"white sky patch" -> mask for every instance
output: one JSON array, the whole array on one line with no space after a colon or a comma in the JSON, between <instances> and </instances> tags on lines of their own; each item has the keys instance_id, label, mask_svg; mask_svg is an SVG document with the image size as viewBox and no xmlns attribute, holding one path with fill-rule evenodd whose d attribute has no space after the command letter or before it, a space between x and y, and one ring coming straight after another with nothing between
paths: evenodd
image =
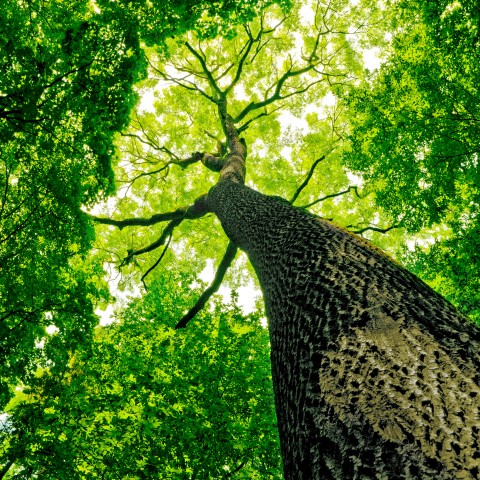
<instances>
[{"instance_id":1,"label":"white sky patch","mask_svg":"<svg viewBox=\"0 0 480 480\"><path fill-rule=\"evenodd\" d=\"M314 11L312 10L312 6L309 4L304 4L299 10L299 14L302 24L306 26L313 26L314 24Z\"/></svg>"},{"instance_id":2,"label":"white sky patch","mask_svg":"<svg viewBox=\"0 0 480 480\"><path fill-rule=\"evenodd\" d=\"M59 332L59 328L54 325L50 325L46 327L46 332L50 335L52 335L58 332Z\"/></svg>"},{"instance_id":3,"label":"white sky patch","mask_svg":"<svg viewBox=\"0 0 480 480\"><path fill-rule=\"evenodd\" d=\"M110 293L115 300L114 302L109 304L105 309L98 308L94 311L100 318L100 325L104 326L113 323L115 320L115 309L123 307L133 298L139 297L142 295L140 288L134 285L132 289L121 290L119 287L122 277L121 273L116 270L115 266L109 263L104 263L104 270L107 276L107 282Z\"/></svg>"},{"instance_id":4,"label":"white sky patch","mask_svg":"<svg viewBox=\"0 0 480 480\"><path fill-rule=\"evenodd\" d=\"M154 104L155 98L155 91L150 89L149 89L141 93L140 100L138 107L139 111L144 112L156 113L155 112Z\"/></svg>"},{"instance_id":5,"label":"white sky patch","mask_svg":"<svg viewBox=\"0 0 480 480\"><path fill-rule=\"evenodd\" d=\"M97 308L95 312L100 318L100 320L99 324L102 326L108 325L114 322L115 321L114 312L114 308L113 304L109 304L106 308L105 310L104 310Z\"/></svg>"},{"instance_id":6,"label":"white sky patch","mask_svg":"<svg viewBox=\"0 0 480 480\"><path fill-rule=\"evenodd\" d=\"M280 152L283 157L288 160L289 160L291 159L292 149L293 151L292 147L288 146L284 146Z\"/></svg>"},{"instance_id":7,"label":"white sky patch","mask_svg":"<svg viewBox=\"0 0 480 480\"><path fill-rule=\"evenodd\" d=\"M291 128L304 131L304 132L308 132L309 128L308 123L305 119L299 118L295 116L290 112L286 111L283 111L279 114L278 119L281 125L282 129L286 130L289 128Z\"/></svg>"},{"instance_id":8,"label":"white sky patch","mask_svg":"<svg viewBox=\"0 0 480 480\"><path fill-rule=\"evenodd\" d=\"M331 92L328 92L322 99L321 101L322 105L327 106L333 106L336 104L337 100L336 96Z\"/></svg>"},{"instance_id":9,"label":"white sky patch","mask_svg":"<svg viewBox=\"0 0 480 480\"><path fill-rule=\"evenodd\" d=\"M417 244L418 244L416 240L412 239L406 241L407 248L411 251L414 251Z\"/></svg>"},{"instance_id":10,"label":"white sky patch","mask_svg":"<svg viewBox=\"0 0 480 480\"><path fill-rule=\"evenodd\" d=\"M4 412L1 412L0 415L0 431L4 432L8 432L12 427L10 422L9 421L9 414Z\"/></svg>"},{"instance_id":11,"label":"white sky patch","mask_svg":"<svg viewBox=\"0 0 480 480\"><path fill-rule=\"evenodd\" d=\"M415 250L416 247L419 246L423 248L427 248L432 245L436 242L437 238L433 236L430 237L422 238L409 239L405 242L409 250L411 251Z\"/></svg>"},{"instance_id":12,"label":"white sky patch","mask_svg":"<svg viewBox=\"0 0 480 480\"><path fill-rule=\"evenodd\" d=\"M362 177L355 174L349 171L347 171L346 174L349 180L351 185L357 186L359 187L363 186L363 181Z\"/></svg>"},{"instance_id":13,"label":"white sky patch","mask_svg":"<svg viewBox=\"0 0 480 480\"><path fill-rule=\"evenodd\" d=\"M373 71L379 68L382 62L378 55L380 54L380 50L377 46L372 48L363 50L362 55L365 66L368 70Z\"/></svg>"},{"instance_id":14,"label":"white sky patch","mask_svg":"<svg viewBox=\"0 0 480 480\"><path fill-rule=\"evenodd\" d=\"M98 7L97 3L93 0L90 1L90 2L93 8L94 13L99 14L101 13L101 9Z\"/></svg>"},{"instance_id":15,"label":"white sky patch","mask_svg":"<svg viewBox=\"0 0 480 480\"><path fill-rule=\"evenodd\" d=\"M244 101L249 101L250 99L249 94L248 96L246 92L244 86L239 83L234 87L234 94L236 99Z\"/></svg>"},{"instance_id":16,"label":"white sky patch","mask_svg":"<svg viewBox=\"0 0 480 480\"><path fill-rule=\"evenodd\" d=\"M215 274L215 270L213 265L213 261L211 259L207 259L207 264L203 270L198 276L199 279L207 283L211 283L213 279Z\"/></svg>"}]
</instances>

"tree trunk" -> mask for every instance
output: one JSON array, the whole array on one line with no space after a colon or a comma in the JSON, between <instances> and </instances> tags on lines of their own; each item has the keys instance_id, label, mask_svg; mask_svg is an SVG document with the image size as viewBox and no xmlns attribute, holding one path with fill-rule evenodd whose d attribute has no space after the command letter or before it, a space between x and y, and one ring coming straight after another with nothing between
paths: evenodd
<instances>
[{"instance_id":1,"label":"tree trunk","mask_svg":"<svg viewBox=\"0 0 480 480\"><path fill-rule=\"evenodd\" d=\"M208 194L207 205L219 218L228 237L247 253L256 271L263 291L270 331L272 370L285 476L287 480L312 479L476 479L480 477L479 411L480 331L444 299L416 277L402 268L362 239L273 197L269 197L227 179L219 182Z\"/></svg>"}]
</instances>

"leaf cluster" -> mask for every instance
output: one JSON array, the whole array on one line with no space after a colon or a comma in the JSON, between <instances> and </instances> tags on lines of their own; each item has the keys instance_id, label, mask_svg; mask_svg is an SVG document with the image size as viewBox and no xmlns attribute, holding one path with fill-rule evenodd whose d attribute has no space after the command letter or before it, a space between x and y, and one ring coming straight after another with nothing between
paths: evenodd
<instances>
[{"instance_id":1,"label":"leaf cluster","mask_svg":"<svg viewBox=\"0 0 480 480\"><path fill-rule=\"evenodd\" d=\"M393 10L391 53L381 68L351 94L349 100L351 133L349 151L344 154L345 165L362 173L375 191L376 202L397 218L403 218L402 222L411 233L432 227L443 232L435 234L436 245L428 252L428 245L418 249L418 266L412 268L419 273L424 267L425 278L432 281L444 295L452 299L467 313L473 314L476 310L475 277L479 275L471 242L478 225L480 198L480 171L478 167L478 158L480 151L479 109L480 89L479 26L480 18L478 9L473 2L405 2L400 3ZM461 272L465 274L464 280L460 281ZM413 256L408 255L410 266Z\"/></svg>"},{"instance_id":2,"label":"leaf cluster","mask_svg":"<svg viewBox=\"0 0 480 480\"><path fill-rule=\"evenodd\" d=\"M192 278L183 274L157 277L145 298L134 300L117 315L117 323L97 329L94 343L91 348L78 351L70 357L68 366L60 376L47 367L39 372L36 381L23 391L10 413L9 435L5 431L4 456L14 461L18 477L39 475L43 478L176 478L281 478L280 459L270 374L268 332L260 325L257 313L244 318L234 302L227 309L217 301L212 313L202 312L200 322L186 330L173 330L174 323L185 308Z\"/></svg>"}]
</instances>

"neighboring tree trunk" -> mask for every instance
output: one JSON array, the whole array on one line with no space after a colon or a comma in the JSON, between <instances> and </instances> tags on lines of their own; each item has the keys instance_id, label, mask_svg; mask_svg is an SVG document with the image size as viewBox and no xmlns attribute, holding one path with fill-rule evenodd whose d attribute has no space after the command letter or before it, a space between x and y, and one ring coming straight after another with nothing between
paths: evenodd
<instances>
[{"instance_id":1,"label":"neighboring tree trunk","mask_svg":"<svg viewBox=\"0 0 480 480\"><path fill-rule=\"evenodd\" d=\"M285 475L287 480L314 479L480 479L480 387L480 331L432 289L362 239L275 198L265 196L225 177L208 193L207 205L219 218L228 237L247 253L256 271L263 291L270 328L272 369Z\"/></svg>"}]
</instances>

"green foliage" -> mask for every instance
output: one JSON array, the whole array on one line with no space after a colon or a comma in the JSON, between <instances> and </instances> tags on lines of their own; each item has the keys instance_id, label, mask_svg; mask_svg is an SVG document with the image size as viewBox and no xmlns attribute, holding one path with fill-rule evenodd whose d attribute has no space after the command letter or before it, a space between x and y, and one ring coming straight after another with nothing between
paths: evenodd
<instances>
[{"instance_id":1,"label":"green foliage","mask_svg":"<svg viewBox=\"0 0 480 480\"><path fill-rule=\"evenodd\" d=\"M119 187L117 197L104 203L104 214L120 218L146 216L188 206L218 180L216 175L197 162L187 167L180 162L196 152L215 152L225 138L215 102L219 95L202 68L201 57L221 90L233 85L226 95L229 110L248 145L247 184L267 194L279 196L363 234L395 255L413 234L419 242L414 252L404 251L405 264L475 319L480 318L478 242L479 177L479 90L478 7L473 0L458 2L401 1L386 8L374 0L317 2L139 0L119 2L106 0L40 1L0 3L2 26L0 32L0 186L0 407L9 404L9 415L0 433L0 464L10 478L224 478L281 478L268 363L268 338L256 314L242 318L235 303L200 314L184 333L171 329L200 295L191 282L211 262L218 264L228 242L214 216L184 221L173 232L170 246L154 273L144 279L149 293L134 300L117 315L118 323L98 329L95 308L108 300L103 267L106 263L121 270L119 289L144 290L140 278L158 261L162 251L153 250L126 264L127 252L146 246L161 236L163 225L119 229L100 224L95 232L84 212ZM378 48L386 63L376 72L365 71L361 49ZM237 288L248 282L246 258L241 256L226 280ZM184 277L164 274L171 270L189 272ZM248 40L259 37L247 52ZM284 73L301 72L283 80Z\"/></svg>"},{"instance_id":2,"label":"green foliage","mask_svg":"<svg viewBox=\"0 0 480 480\"><path fill-rule=\"evenodd\" d=\"M102 12L108 13L113 19L121 14L121 18L130 23L135 23L135 27L146 44L164 49L163 42L165 38L177 36L194 29L202 38L211 38L220 35L226 37L233 35L235 26L251 20L265 8L274 3L278 4L285 8L289 8L290 0L281 0L276 2L272 0L242 0L233 2L229 0L218 0L214 2L207 0L175 0L167 2L160 0L140 0L123 2L120 9L115 3L108 0L100 0L96 3Z\"/></svg>"},{"instance_id":3,"label":"green foliage","mask_svg":"<svg viewBox=\"0 0 480 480\"><path fill-rule=\"evenodd\" d=\"M159 54L155 49L146 49L150 65L148 78L137 86L144 100L137 107L129 129L118 141L121 157L116 170L120 194L116 203L110 202L104 214L120 218L150 215L154 212L164 212L187 206L217 181L217 174L208 170L199 162L190 165L187 170L177 163L197 152L215 152L224 136L215 101L218 92L210 83L192 49L196 49L217 81L218 88L227 90L228 111L236 119L248 146L247 183L265 193L290 199L317 158L326 155L308 186L302 192L294 204L302 206L347 189L353 183L341 163L343 116L337 96L363 73L359 45L378 44L376 28L380 11L373 2L365 1L353 6L348 1L339 0L317 8L316 2L294 2L287 14L275 5L267 9L262 16L236 29L233 36L204 40L195 31L168 41L168 55ZM187 268L202 271L207 259L213 259L217 265L227 244L217 220L208 217L194 222L184 222L175 230L172 241L175 253L181 248L181 255L168 253L162 263L166 265L188 259ZM367 226L373 222L378 210L368 193L360 198L351 189L348 195L333 197L312 207L314 212L349 226ZM104 226L97 227L101 238L98 245L106 254L104 258L113 263L126 256L127 250L141 248L158 238L162 225L145 228L126 228L121 231ZM159 252L136 256L137 265L144 273L158 260ZM304 71L288 78L281 86L278 96L261 108L252 108L252 103L260 103L272 96L286 71ZM132 283L138 282L138 269L132 264L123 270L125 281L132 272ZM345 34L350 28L357 33L350 36ZM257 39L248 47L251 38Z\"/></svg>"},{"instance_id":4,"label":"green foliage","mask_svg":"<svg viewBox=\"0 0 480 480\"><path fill-rule=\"evenodd\" d=\"M470 316L474 321L480 324L480 278L478 269L480 250L480 231L477 224L464 231L460 230L458 234L448 239L437 241L428 250L417 245L413 252L404 252L403 261L408 268L428 282L435 290L439 292L466 314Z\"/></svg>"},{"instance_id":5,"label":"green foliage","mask_svg":"<svg viewBox=\"0 0 480 480\"><path fill-rule=\"evenodd\" d=\"M132 85L145 77L146 64L141 41L163 45L167 36L183 33L190 28L195 28L204 35L221 32L211 28L212 22L228 31L229 25L249 18L266 5L260 2L230 3L140 2L20 0L1 2L0 59L0 141L2 145L0 157L0 330L2 341L0 351L0 407L4 406L18 380L25 381L37 358L35 343L45 336L45 327L51 324L75 337L74 331L84 332L82 341L87 340L96 321L92 312L98 299L105 296L105 292L94 293L94 289L103 288L97 278L103 275L76 268L91 248L94 235L93 228L81 209L90 206L115 190L112 162L116 157L115 136L130 123L130 111L138 99ZM59 320L66 314L69 320Z\"/></svg>"},{"instance_id":6,"label":"green foliage","mask_svg":"<svg viewBox=\"0 0 480 480\"><path fill-rule=\"evenodd\" d=\"M87 339L96 320L93 314L93 300L100 295L95 291L99 285L93 276L103 276L101 272L78 268L90 247L95 233L80 208L85 204L92 204L102 195L113 190L113 172L110 164L114 151L113 142L114 132L129 122L129 111L137 98L130 87L144 75L144 66L138 39L128 26L106 20L92 11L89 2L1 2L0 63L3 67L0 82L0 140L2 144L0 171L2 190L0 209L1 230L0 239L0 325L2 341L0 368L0 407L9 399L9 390L33 368L38 357L35 344L45 336L45 327L53 323L71 347Z\"/></svg>"},{"instance_id":7,"label":"green foliage","mask_svg":"<svg viewBox=\"0 0 480 480\"><path fill-rule=\"evenodd\" d=\"M31 387L25 389L11 412L11 434L4 444L4 453L15 460L15 467L20 474L50 479L67 478L146 478L226 478L236 470L235 478L255 479L282 478L270 373L268 332L260 324L258 314L243 317L235 303L226 306L217 301L211 313L203 312L197 322L186 330L174 331L172 327L186 307L192 280L189 276L166 275L153 281L148 294L131 302L118 316L118 323L97 328L93 347L75 353L61 375L49 368L41 369Z\"/></svg>"},{"instance_id":8,"label":"green foliage","mask_svg":"<svg viewBox=\"0 0 480 480\"><path fill-rule=\"evenodd\" d=\"M425 246L417 248L418 255L408 254L410 266L469 314L476 315L478 264L472 242L478 229L478 214L480 202L480 171L478 167L480 132L478 124L480 91L479 23L480 17L476 2L402 2L395 9L391 52L383 66L351 94L348 100L350 111L349 119L351 126L350 149L344 156L346 165L362 173L375 192L376 202L400 221L412 233L439 223L448 226L440 236L434 235L437 242L430 250Z\"/></svg>"}]
</instances>

